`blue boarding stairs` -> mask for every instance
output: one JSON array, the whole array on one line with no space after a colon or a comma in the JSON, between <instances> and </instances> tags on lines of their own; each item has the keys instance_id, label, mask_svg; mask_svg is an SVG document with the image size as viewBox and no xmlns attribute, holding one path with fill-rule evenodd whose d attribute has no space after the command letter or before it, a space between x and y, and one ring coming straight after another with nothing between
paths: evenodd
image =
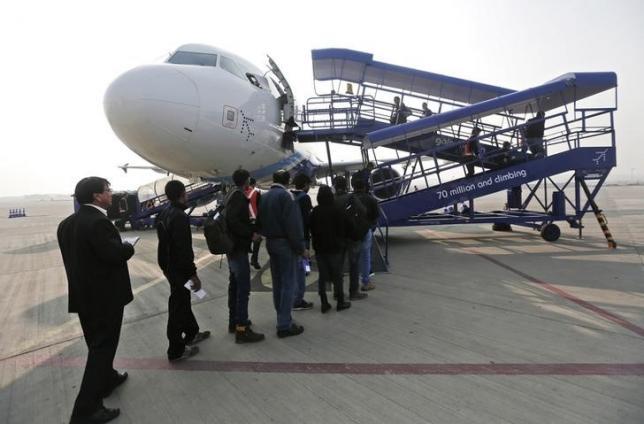
<instances>
[{"instance_id":1,"label":"blue boarding stairs","mask_svg":"<svg viewBox=\"0 0 644 424\"><path fill-rule=\"evenodd\" d=\"M566 221L582 235L582 219L589 209L593 210L611 246L616 247L595 200L611 169L616 166L614 115L616 108L616 74L608 72L566 74L533 88L517 91L374 61L370 54L338 49L313 50L314 77L316 81L331 82L332 92L310 98L299 116L305 127L298 135L300 142L320 141L360 146L363 160L377 163L371 174L372 191L379 200L383 227L393 226L491 223L496 230L509 230L511 224L528 226L540 230L545 240L555 241L561 233L555 221ZM542 149L535 155L525 148L526 120L540 110L546 113L545 118L536 120L543 123ZM478 212L473 200L500 191L508 191L507 203L497 211ZM413 112L407 123L391 125L394 95L399 96ZM477 138L480 153L476 156L464 156L464 148L474 126L483 129ZM427 117L419 106L420 102L429 104L435 113ZM378 160L384 151L395 152L396 159ZM471 178L465 177L467 165L475 167L477 173ZM350 93L338 94L346 83ZM610 101L608 106L597 107L598 99L602 102Z\"/></svg>"}]
</instances>

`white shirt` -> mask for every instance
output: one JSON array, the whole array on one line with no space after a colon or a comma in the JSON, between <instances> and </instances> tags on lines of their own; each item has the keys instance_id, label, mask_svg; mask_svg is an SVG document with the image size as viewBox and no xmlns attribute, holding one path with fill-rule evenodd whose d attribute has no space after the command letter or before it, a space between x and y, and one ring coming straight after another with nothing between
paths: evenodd
<instances>
[{"instance_id":1,"label":"white shirt","mask_svg":"<svg viewBox=\"0 0 644 424\"><path fill-rule=\"evenodd\" d=\"M93 207L98 210L106 216L107 216L107 211L99 206L98 206L94 204L90 203L88 204L84 204L82 205L89 206Z\"/></svg>"}]
</instances>

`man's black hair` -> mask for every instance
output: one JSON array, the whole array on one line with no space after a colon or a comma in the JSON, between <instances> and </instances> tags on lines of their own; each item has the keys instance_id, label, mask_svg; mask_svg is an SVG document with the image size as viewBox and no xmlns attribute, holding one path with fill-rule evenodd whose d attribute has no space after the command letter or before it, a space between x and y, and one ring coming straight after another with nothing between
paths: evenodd
<instances>
[{"instance_id":1,"label":"man's black hair","mask_svg":"<svg viewBox=\"0 0 644 424\"><path fill-rule=\"evenodd\" d=\"M317 197L317 201L318 205L326 206L333 205L334 199L334 195L332 190L329 186L325 185L321 185L318 191Z\"/></svg>"},{"instance_id":2,"label":"man's black hair","mask_svg":"<svg viewBox=\"0 0 644 424\"><path fill-rule=\"evenodd\" d=\"M361 178L353 178L351 182L352 185L354 190L357 191L364 191L366 187L364 180Z\"/></svg>"},{"instance_id":3,"label":"man's black hair","mask_svg":"<svg viewBox=\"0 0 644 424\"><path fill-rule=\"evenodd\" d=\"M235 185L239 187L243 186L250 178L250 175L248 171L244 169L237 169L237 170L233 172L232 178Z\"/></svg>"},{"instance_id":4,"label":"man's black hair","mask_svg":"<svg viewBox=\"0 0 644 424\"><path fill-rule=\"evenodd\" d=\"M181 181L177 180L172 180L167 182L164 189L166 196L170 202L176 202L186 190L185 191L185 186Z\"/></svg>"},{"instance_id":5,"label":"man's black hair","mask_svg":"<svg viewBox=\"0 0 644 424\"><path fill-rule=\"evenodd\" d=\"M310 177L305 174L301 173L295 176L293 180L293 183L296 189L302 190L305 186L306 185L311 183L311 181Z\"/></svg>"},{"instance_id":6,"label":"man's black hair","mask_svg":"<svg viewBox=\"0 0 644 424\"><path fill-rule=\"evenodd\" d=\"M347 189L347 181L345 177L341 175L336 177L333 181L333 185L336 190L342 190L346 191Z\"/></svg>"},{"instance_id":7,"label":"man's black hair","mask_svg":"<svg viewBox=\"0 0 644 424\"><path fill-rule=\"evenodd\" d=\"M289 172L283 169L280 169L273 174L273 182L286 186L289 184L290 180L290 176Z\"/></svg>"},{"instance_id":8,"label":"man's black hair","mask_svg":"<svg viewBox=\"0 0 644 424\"><path fill-rule=\"evenodd\" d=\"M88 204L93 203L94 199L93 195L103 193L110 185L108 180L100 177L92 176L81 179L76 185L74 195L79 204Z\"/></svg>"}]
</instances>

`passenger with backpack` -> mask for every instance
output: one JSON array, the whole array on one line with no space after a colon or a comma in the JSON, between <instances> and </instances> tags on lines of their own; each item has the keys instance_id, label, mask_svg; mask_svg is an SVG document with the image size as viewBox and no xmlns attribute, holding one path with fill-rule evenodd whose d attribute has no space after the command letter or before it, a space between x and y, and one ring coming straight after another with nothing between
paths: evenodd
<instances>
[{"instance_id":1,"label":"passenger with backpack","mask_svg":"<svg viewBox=\"0 0 644 424\"><path fill-rule=\"evenodd\" d=\"M252 343L264 340L265 336L252 330L249 318L248 307L250 292L250 268L248 255L251 248L251 242L259 238L256 226L250 219L249 206L249 201L244 193L249 183L250 177L249 172L243 169L238 169L233 173L232 178L235 186L227 195L224 201L224 208L222 212L224 217L227 231L233 245L227 255L229 270L228 304L229 310L229 332L235 334L235 343Z\"/></svg>"},{"instance_id":2,"label":"passenger with backpack","mask_svg":"<svg viewBox=\"0 0 644 424\"><path fill-rule=\"evenodd\" d=\"M293 182L296 190L291 190L295 200L299 207L301 213L302 219L305 247L308 251L310 248L310 235L309 224L310 214L313 207L308 192L310 188L311 179L306 174L300 173L294 177ZM293 304L293 311L313 309L313 303L305 301L304 297L306 285L306 267L309 262L309 258L300 257L298 261L296 273L296 283Z\"/></svg>"},{"instance_id":3,"label":"passenger with backpack","mask_svg":"<svg viewBox=\"0 0 644 424\"><path fill-rule=\"evenodd\" d=\"M334 179L335 197L335 204L336 208L343 212L345 219L345 231L343 260L343 269L344 263L348 262L349 266L349 300L360 300L367 297L367 293L361 293L359 289L359 263L362 240L369 228L366 216L366 208L354 194L347 192L347 179L343 176L338 176Z\"/></svg>"}]
</instances>

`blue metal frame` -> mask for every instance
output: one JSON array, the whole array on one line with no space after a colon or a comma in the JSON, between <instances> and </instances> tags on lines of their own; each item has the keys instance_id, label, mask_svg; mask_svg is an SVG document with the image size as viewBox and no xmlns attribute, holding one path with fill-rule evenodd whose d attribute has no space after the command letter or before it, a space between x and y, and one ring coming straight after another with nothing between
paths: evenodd
<instances>
[{"instance_id":1,"label":"blue metal frame","mask_svg":"<svg viewBox=\"0 0 644 424\"><path fill-rule=\"evenodd\" d=\"M403 175L371 185L373 189L394 187L391 198L380 199L381 223L388 230L388 226L488 223L516 224L536 228L555 221L566 221L581 232L583 217L590 207L612 168L616 166L616 151L613 113L617 108L617 76L613 72L569 73L532 88L516 91L374 61L371 54L342 49L326 49L312 51L314 75L316 81L346 81L359 84L357 95L331 94L310 98L301 119L309 128L299 132L302 141L323 141L362 145L364 161L369 160L369 151L377 164L376 170L404 166ZM398 125L389 125L387 112L393 105L376 97L379 90L399 95L402 101L407 96L434 102L453 109ZM528 195L520 208L481 213L474 210L473 202L475 198L521 186L526 187ZM531 154L521 145L524 117L539 110L552 112L545 119L544 152ZM615 104L604 108L582 108L577 105L583 99L615 88ZM484 152L474 156L464 156L462 150L474 125L484 129L476 139ZM485 170L471 178L445 178L446 171L457 171L472 164ZM399 158L383 162L377 162L375 149L380 146L394 148ZM469 211L464 214L431 212L456 203L470 203ZM589 179L597 180L594 188L582 203L580 188ZM565 184L560 184L551 177L569 173ZM597 136L610 136L610 143L595 143ZM574 197L567 196L565 191L574 183ZM433 86L446 88L444 93L426 89ZM539 204L540 211L528 210L532 202ZM365 96L366 88L376 90L373 96ZM566 214L565 205L571 206L574 212ZM607 117L611 120L608 126L600 120ZM486 119L493 116L500 117L502 124L498 125L499 119ZM411 191L417 185L425 186L419 190ZM412 109L414 116L419 116L419 111Z\"/></svg>"}]
</instances>

